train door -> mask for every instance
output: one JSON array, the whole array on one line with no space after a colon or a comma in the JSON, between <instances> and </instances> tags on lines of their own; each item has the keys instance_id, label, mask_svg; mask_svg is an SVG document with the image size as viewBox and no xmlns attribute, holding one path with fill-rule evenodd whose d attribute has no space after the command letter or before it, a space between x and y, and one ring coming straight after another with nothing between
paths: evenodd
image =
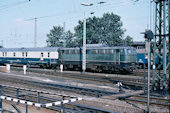
<instances>
[{"instance_id":1,"label":"train door","mask_svg":"<svg viewBox=\"0 0 170 113\"><path fill-rule=\"evenodd\" d=\"M116 64L120 64L120 50L116 50Z\"/></svg>"},{"instance_id":2,"label":"train door","mask_svg":"<svg viewBox=\"0 0 170 113\"><path fill-rule=\"evenodd\" d=\"M40 59L40 60L44 60L44 56L43 52L41 52Z\"/></svg>"},{"instance_id":3,"label":"train door","mask_svg":"<svg viewBox=\"0 0 170 113\"><path fill-rule=\"evenodd\" d=\"M52 60L50 55L50 51L49 53L48 51L47 56L49 60L49 64L51 65Z\"/></svg>"}]
</instances>

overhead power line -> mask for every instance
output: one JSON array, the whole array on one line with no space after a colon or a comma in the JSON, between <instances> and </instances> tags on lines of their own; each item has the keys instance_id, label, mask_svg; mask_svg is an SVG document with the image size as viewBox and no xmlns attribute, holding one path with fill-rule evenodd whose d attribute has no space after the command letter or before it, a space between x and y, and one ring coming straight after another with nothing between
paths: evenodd
<instances>
[{"instance_id":1,"label":"overhead power line","mask_svg":"<svg viewBox=\"0 0 170 113\"><path fill-rule=\"evenodd\" d=\"M4 5L2 5L0 6L0 10L8 9L9 8L17 6L23 4L27 3L29 1L24 1L20 2L17 2Z\"/></svg>"},{"instance_id":2,"label":"overhead power line","mask_svg":"<svg viewBox=\"0 0 170 113\"><path fill-rule=\"evenodd\" d=\"M94 13L94 10L98 7L111 6L118 7L125 6L129 3L132 3L130 2L121 2L117 3L109 3L105 5L99 6L94 6L94 8L88 9L85 11L91 11L89 12L93 11ZM44 16L36 17L39 19L48 18L57 16L68 15L68 14L78 12L78 11L69 12L71 11L63 13L58 13ZM29 19L25 19L25 21L35 20L33 19L35 18L31 18ZM128 4L131 5L135 5L133 4ZM142 3L146 3L148 2L144 2ZM123 3L124 3L124 4L123 5Z\"/></svg>"}]
</instances>

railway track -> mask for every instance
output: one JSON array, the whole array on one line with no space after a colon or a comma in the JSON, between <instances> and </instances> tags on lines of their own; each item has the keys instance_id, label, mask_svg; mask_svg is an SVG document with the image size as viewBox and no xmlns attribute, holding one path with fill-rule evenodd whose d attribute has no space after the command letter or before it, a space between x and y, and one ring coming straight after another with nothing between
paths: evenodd
<instances>
[{"instance_id":1,"label":"railway track","mask_svg":"<svg viewBox=\"0 0 170 113\"><path fill-rule=\"evenodd\" d=\"M65 91L74 93L84 95L97 97L106 96L118 94L123 93L121 92L116 92L110 91L99 89L94 89L82 87L74 86L60 84L52 83L45 82L41 81L37 81L32 79L28 80L27 78L21 78L17 77L17 78L12 76L11 78L11 76L9 77L5 76L7 77L4 76L0 81L1 81L5 82L4 81L16 83L22 84L34 87L39 87L43 88L56 90L59 91Z\"/></svg>"},{"instance_id":2,"label":"railway track","mask_svg":"<svg viewBox=\"0 0 170 113\"><path fill-rule=\"evenodd\" d=\"M85 105L76 103L68 103L64 105L64 109L66 113L87 113L85 112L92 113L110 113L114 112L114 111L102 109L103 108L99 108ZM20 92L18 96L18 98L16 94L15 88L5 87L3 86L2 90L2 94L5 96L6 96L19 99L28 101L35 102L36 104L37 100L37 96L34 90L32 93L31 91L27 92L29 91L20 90ZM48 94L48 98L47 96L42 96L45 94L41 94L39 98L39 103L42 104L55 102L60 101L62 101L61 94L60 96L56 95L55 95L56 97L54 98L54 94L51 98ZM63 109L63 106L57 105L58 106L53 106L47 107L45 108L59 112ZM69 97L65 96L66 101Z\"/></svg>"},{"instance_id":3,"label":"railway track","mask_svg":"<svg viewBox=\"0 0 170 113\"><path fill-rule=\"evenodd\" d=\"M69 72L63 72L63 73L52 70L42 69L29 68L27 71L29 72L43 74L52 75L62 77L74 79L77 79L89 81L100 83L102 83L112 86L113 84L117 84L118 82L122 82L123 86L123 87L132 89L137 90L137 89L141 90L143 88L144 84L144 82L143 77L136 77L132 76L128 77L130 76L116 74L112 75L107 74L103 76L98 73L94 73L82 74L77 72L73 73ZM18 71L22 71L22 69L17 67L16 69L16 67L12 67L12 70Z\"/></svg>"},{"instance_id":4,"label":"railway track","mask_svg":"<svg viewBox=\"0 0 170 113\"><path fill-rule=\"evenodd\" d=\"M169 108L170 104L169 97L168 95L167 98L163 98L163 95L162 97L151 95L150 98L150 105L153 105L165 107ZM140 103L144 105L148 104L147 103L147 95L135 95L131 97L118 98L121 100L125 100L127 102L132 103L136 103L134 104L139 103Z\"/></svg>"},{"instance_id":5,"label":"railway track","mask_svg":"<svg viewBox=\"0 0 170 113\"><path fill-rule=\"evenodd\" d=\"M78 94L84 95L97 97L106 96L117 94L120 94L120 92L103 91L101 90L91 89L79 87L73 87L68 85L54 84L50 83L38 82L33 80L29 81L30 80L24 80L20 78L19 77L19 82L17 77L16 79L15 77L11 79L3 77L1 80L4 81L9 81L11 80L13 82L24 84L31 87L38 87L48 89L58 90L72 92ZM140 85L138 80L139 80L138 78L134 78L134 82L132 79L132 83L129 79L131 79L132 78L125 77L125 80L124 82L122 78L124 77L117 77L120 75L118 75L111 77L110 75L106 76L101 75L97 76L94 73L93 75L89 74L84 74L86 75L81 74L69 73L66 72L62 73L49 70L33 69L29 70L29 72L38 73L41 77L41 74L48 74L45 76L52 75L57 76L83 80L99 82L108 82L109 80L110 84L112 84L116 83L122 80L122 84L126 85L126 81L128 85L124 87L130 87L131 84L132 86L132 87L136 86L135 81L134 83L135 79L139 86ZM68 107L66 103L67 110L69 111L69 110L73 112L82 113L79 111L83 111L86 113L87 111L92 112L96 112L96 111L100 113L106 112L105 110L88 106L79 104L74 105L75 103L72 105L68 104ZM133 97L121 99L120 97L120 100L124 100L128 102L129 103L133 102L134 103L141 103L146 104L145 98L134 96ZM165 103L164 105L162 104L163 102L164 104L163 99L161 103L156 102L158 101L153 101L152 105L156 105L166 107L170 105ZM35 97L36 95L31 96L33 97L27 97L29 96L22 94L23 98L33 98L35 101ZM58 106L57 105L55 109L61 110L61 107ZM45 97L42 97L41 100L45 99ZM19 69L17 70L22 71L22 69ZM141 86L140 86L141 88L143 87ZM116 77L116 81L115 79ZM142 80L140 81L142 82ZM142 85L144 84L140 84ZM29 95L31 95L30 93ZM51 102L50 100L49 102ZM35 70L37 71L34 71ZM15 93L16 95L16 92ZM78 106L80 107L77 107Z\"/></svg>"}]
</instances>

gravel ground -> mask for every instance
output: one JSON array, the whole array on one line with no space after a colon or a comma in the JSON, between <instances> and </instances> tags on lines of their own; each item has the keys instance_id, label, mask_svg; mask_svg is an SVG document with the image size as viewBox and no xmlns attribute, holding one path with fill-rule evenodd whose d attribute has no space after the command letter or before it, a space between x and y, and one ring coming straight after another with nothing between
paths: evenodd
<instances>
[{"instance_id":1,"label":"gravel ground","mask_svg":"<svg viewBox=\"0 0 170 113\"><path fill-rule=\"evenodd\" d=\"M16 103L5 101L3 101L3 105L2 106L4 110L8 110L14 112L14 113L18 113L12 106L11 104L15 105L21 112L22 113L26 113L26 106L22 104L18 104L18 106ZM58 113L60 112L49 110L50 109L40 108L38 111L36 107L32 106L28 106L28 113ZM8 112L2 112L5 113L10 113Z\"/></svg>"},{"instance_id":2,"label":"gravel ground","mask_svg":"<svg viewBox=\"0 0 170 113\"><path fill-rule=\"evenodd\" d=\"M98 98L87 96L80 95L75 93L63 91L58 91L50 89L48 89L40 87L34 87L23 84L16 83L4 81L1 81L1 78L0 80L0 84L9 85L19 87L25 88L38 90L51 92L60 94L73 96L82 97L83 99L83 101L79 101L78 103L87 105L91 106L115 111L123 113L141 113L146 109L146 105L138 104L131 104L124 101L117 100L115 97L115 95ZM83 81L70 79L56 76L50 76L50 77L46 75L40 74L27 73L27 75L22 75L20 71L19 75L18 72L14 71L12 71L13 75L12 73L11 76L15 77L15 73L20 76L27 77L27 79L41 81L54 83L66 85L70 85L88 88L101 89L111 91L118 92L119 88L114 83L113 86L105 86L107 85L100 83L102 84L91 83L93 82L88 83ZM156 106L151 106L151 110L152 112L163 113L168 113L169 111L169 109ZM134 91L132 90L131 90L124 89L125 93L132 93L133 95ZM0 73L0 78L3 77L4 75L4 73ZM51 113L53 113L52 111Z\"/></svg>"}]
</instances>

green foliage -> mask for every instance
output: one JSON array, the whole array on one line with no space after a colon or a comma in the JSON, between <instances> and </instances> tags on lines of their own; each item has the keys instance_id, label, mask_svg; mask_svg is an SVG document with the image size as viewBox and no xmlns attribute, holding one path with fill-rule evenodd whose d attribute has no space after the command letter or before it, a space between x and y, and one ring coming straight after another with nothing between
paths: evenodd
<instances>
[{"instance_id":1,"label":"green foliage","mask_svg":"<svg viewBox=\"0 0 170 113\"><path fill-rule=\"evenodd\" d=\"M0 45L0 48L2 48L4 47Z\"/></svg>"},{"instance_id":2,"label":"green foliage","mask_svg":"<svg viewBox=\"0 0 170 113\"><path fill-rule=\"evenodd\" d=\"M69 47L73 47L75 46L74 41L74 34L70 32L72 31L66 31L68 32L64 33L63 27L59 26L53 26L53 29L49 31L51 32L48 34L47 35L48 39L46 40L48 47L66 47L64 46Z\"/></svg>"},{"instance_id":3,"label":"green foliage","mask_svg":"<svg viewBox=\"0 0 170 113\"><path fill-rule=\"evenodd\" d=\"M66 47L75 47L74 36L73 32L72 34L71 31L67 31L65 35L66 35L65 38Z\"/></svg>"},{"instance_id":4,"label":"green foliage","mask_svg":"<svg viewBox=\"0 0 170 113\"><path fill-rule=\"evenodd\" d=\"M126 30L122 29L123 23L122 25L121 17L112 13L105 13L101 18L97 17L87 18L86 21L86 34L87 44L106 44L110 46L116 46L121 45L126 42L126 44L131 45L133 41L133 38L129 36L127 36L125 40L123 40L123 36L125 31ZM66 31L68 32L64 33L63 27L58 26L54 26L53 28L47 36L48 37L47 42L49 47L62 47L64 46L69 47L82 46L83 42L83 21L80 21L79 19L78 24L74 29L75 31L74 35L71 31Z\"/></svg>"},{"instance_id":5,"label":"green foliage","mask_svg":"<svg viewBox=\"0 0 170 113\"><path fill-rule=\"evenodd\" d=\"M124 30L121 28L123 24L122 23L120 19L120 16L116 15L112 13L111 14L107 13L106 13L100 18L94 17L86 19L86 24L87 44L95 44L102 43L106 44L110 46L120 45L122 42L122 37L124 33L125 30ZM77 22L79 23L75 28L75 33L76 41L80 44L82 44L83 30L83 22L81 21Z\"/></svg>"},{"instance_id":6,"label":"green foliage","mask_svg":"<svg viewBox=\"0 0 170 113\"><path fill-rule=\"evenodd\" d=\"M131 36L127 36L124 40L125 45L131 46L133 43L133 38Z\"/></svg>"},{"instance_id":7,"label":"green foliage","mask_svg":"<svg viewBox=\"0 0 170 113\"><path fill-rule=\"evenodd\" d=\"M61 47L64 45L60 42L62 42L63 36L63 27L57 26L53 26L53 29L49 31L51 32L48 34L47 35L48 39L46 40L47 44L47 46L52 47Z\"/></svg>"}]
</instances>

